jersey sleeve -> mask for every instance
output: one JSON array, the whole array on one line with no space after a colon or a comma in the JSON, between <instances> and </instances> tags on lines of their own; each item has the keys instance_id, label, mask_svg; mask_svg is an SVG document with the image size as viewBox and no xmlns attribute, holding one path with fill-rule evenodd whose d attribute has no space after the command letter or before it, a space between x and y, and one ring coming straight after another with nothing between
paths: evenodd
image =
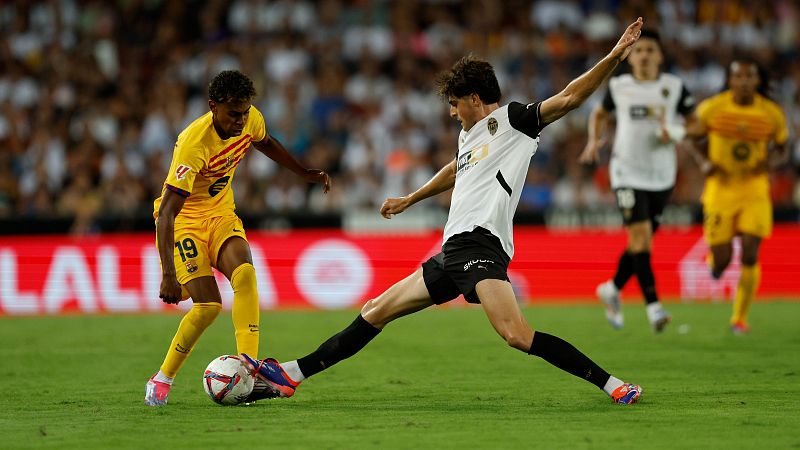
<instances>
[{"instance_id":1,"label":"jersey sleeve","mask_svg":"<svg viewBox=\"0 0 800 450\"><path fill-rule=\"evenodd\" d=\"M266 127L265 120L262 113L254 106L251 106L251 110L250 112L249 119L252 129L253 142L259 142L263 140L266 136Z\"/></svg>"},{"instance_id":2,"label":"jersey sleeve","mask_svg":"<svg viewBox=\"0 0 800 450\"><path fill-rule=\"evenodd\" d=\"M509 121L512 127L535 139L547 124L542 121L540 112L541 102L530 103L526 105L516 102L511 102L508 106L508 113Z\"/></svg>"},{"instance_id":3,"label":"jersey sleeve","mask_svg":"<svg viewBox=\"0 0 800 450\"><path fill-rule=\"evenodd\" d=\"M684 84L682 85L681 92L676 109L678 113L684 116L688 116L695 108L695 101L693 97Z\"/></svg>"},{"instance_id":4,"label":"jersey sleeve","mask_svg":"<svg viewBox=\"0 0 800 450\"><path fill-rule=\"evenodd\" d=\"M204 168L206 163L202 149L187 143L179 139L175 147L171 167L166 179L165 184L166 188L184 197L189 197L192 191L195 178L202 168Z\"/></svg>"},{"instance_id":5,"label":"jersey sleeve","mask_svg":"<svg viewBox=\"0 0 800 450\"><path fill-rule=\"evenodd\" d=\"M610 86L606 91L601 104L602 104L603 109L609 112L614 111L615 109L615 105L611 91Z\"/></svg>"}]
</instances>

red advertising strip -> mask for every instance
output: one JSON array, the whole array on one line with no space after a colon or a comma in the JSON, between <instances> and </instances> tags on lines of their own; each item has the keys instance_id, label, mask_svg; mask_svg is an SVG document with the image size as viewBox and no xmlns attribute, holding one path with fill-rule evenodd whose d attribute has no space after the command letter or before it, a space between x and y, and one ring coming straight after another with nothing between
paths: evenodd
<instances>
[{"instance_id":1,"label":"red advertising strip","mask_svg":"<svg viewBox=\"0 0 800 450\"><path fill-rule=\"evenodd\" d=\"M22 236L0 238L0 315L58 314L66 312L89 313L162 311L175 308L164 304L157 298L161 273L153 234L114 234L87 238ZM336 230L303 231L285 233L249 232L248 237L253 253L262 308L317 308L328 309L358 306L414 271L430 256L440 251L441 233L411 234L350 235ZM592 302L595 286L611 276L626 238L623 232L594 230L554 231L538 227L520 227L515 230L516 254L508 272L518 296L528 302ZM730 298L736 287L739 270L737 244L733 263L720 281L711 280L705 261L706 249L699 227L683 229L663 229L656 235L652 260L659 291L663 298L687 301ZM763 243L761 252L762 276L759 298L778 297L800 299L800 227L792 224L775 227L773 236ZM229 283L217 273L224 305L229 309L233 295ZM631 280L623 295L629 301L639 297L637 281ZM190 302L183 302L178 308L187 308Z\"/></svg>"}]
</instances>

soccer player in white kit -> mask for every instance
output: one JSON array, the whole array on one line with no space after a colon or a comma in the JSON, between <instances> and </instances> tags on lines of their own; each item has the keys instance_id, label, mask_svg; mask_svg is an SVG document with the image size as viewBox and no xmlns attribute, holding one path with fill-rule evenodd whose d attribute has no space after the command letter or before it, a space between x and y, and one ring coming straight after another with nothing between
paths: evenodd
<instances>
[{"instance_id":1,"label":"soccer player in white kit","mask_svg":"<svg viewBox=\"0 0 800 450\"><path fill-rule=\"evenodd\" d=\"M647 317L655 332L662 332L671 318L658 299L651 263L652 238L659 224L661 215L674 187L676 176L676 163L675 144L685 136L685 129L678 116L687 116L693 111L694 101L681 80L674 75L661 72L663 58L658 33L645 29L627 59L633 72L611 78L604 100L594 108L590 116L588 130L589 140L579 160L585 164L598 161L598 152L605 142L603 135L612 112L616 113L616 129L609 167L611 186L615 193L628 237L627 246L620 256L614 277L598 285L596 293L606 307L606 317L611 325L618 330L625 324L621 308L619 294L632 275L636 274L646 305Z\"/></svg>"},{"instance_id":2,"label":"soccer player in white kit","mask_svg":"<svg viewBox=\"0 0 800 450\"><path fill-rule=\"evenodd\" d=\"M421 268L366 303L353 323L323 343L317 350L302 358L282 364L271 358L259 361L246 356L257 377L272 385L282 398L291 396L301 381L355 354L376 336L391 321L434 305L447 302L463 294L468 302L481 304L491 324L508 345L528 354L539 356L559 368L594 384L619 404L632 404L640 397L641 387L615 378L566 341L530 327L520 309L507 275L507 267L513 255L512 221L531 159L537 148L539 133L546 126L582 104L624 58L640 33L642 22L641 17L628 27L612 51L590 70L574 80L561 92L543 101L528 104L514 103L500 106L500 88L490 63L470 57L464 57L438 79L439 93L450 103L450 115L462 123L456 158L416 192L404 197L387 199L380 209L386 219L400 213L416 202L453 188L451 206L444 232L443 251L422 264Z\"/></svg>"}]
</instances>

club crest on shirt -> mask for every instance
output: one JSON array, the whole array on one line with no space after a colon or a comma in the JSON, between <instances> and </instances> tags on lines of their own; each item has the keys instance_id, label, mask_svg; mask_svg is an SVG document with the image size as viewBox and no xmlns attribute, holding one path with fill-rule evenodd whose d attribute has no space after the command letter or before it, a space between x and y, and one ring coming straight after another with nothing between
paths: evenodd
<instances>
[{"instance_id":1,"label":"club crest on shirt","mask_svg":"<svg viewBox=\"0 0 800 450\"><path fill-rule=\"evenodd\" d=\"M745 142L741 142L733 146L732 153L733 157L738 161L748 161L751 151L749 146Z\"/></svg>"},{"instance_id":2,"label":"club crest on shirt","mask_svg":"<svg viewBox=\"0 0 800 450\"><path fill-rule=\"evenodd\" d=\"M668 88L664 87L661 91L662 97L666 98L669 96L669 92L670 93Z\"/></svg>"},{"instance_id":3,"label":"club crest on shirt","mask_svg":"<svg viewBox=\"0 0 800 450\"><path fill-rule=\"evenodd\" d=\"M226 157L226 161L224 166L226 170L227 169L230 168L233 163L233 158L229 157Z\"/></svg>"},{"instance_id":4,"label":"club crest on shirt","mask_svg":"<svg viewBox=\"0 0 800 450\"><path fill-rule=\"evenodd\" d=\"M176 168L175 175L177 180L183 180L188 172L190 171L190 167L182 164Z\"/></svg>"},{"instance_id":5,"label":"club crest on shirt","mask_svg":"<svg viewBox=\"0 0 800 450\"><path fill-rule=\"evenodd\" d=\"M488 120L488 121L487 125L489 133L493 136L497 131L499 125L497 120L493 117Z\"/></svg>"},{"instance_id":6,"label":"club crest on shirt","mask_svg":"<svg viewBox=\"0 0 800 450\"><path fill-rule=\"evenodd\" d=\"M185 261L185 265L188 273L192 273L197 272L198 268L197 264L193 261Z\"/></svg>"}]
</instances>

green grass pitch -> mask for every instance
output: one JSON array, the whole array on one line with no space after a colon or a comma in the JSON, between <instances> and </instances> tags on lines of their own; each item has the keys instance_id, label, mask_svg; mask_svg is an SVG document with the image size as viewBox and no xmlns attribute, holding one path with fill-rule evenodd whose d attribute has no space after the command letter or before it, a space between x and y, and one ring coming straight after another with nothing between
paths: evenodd
<instances>
[{"instance_id":1,"label":"green grass pitch","mask_svg":"<svg viewBox=\"0 0 800 450\"><path fill-rule=\"evenodd\" d=\"M179 315L0 318L0 347L4 392L0 399L1 448L349 448L536 448L551 449L800 448L800 302L775 301L755 304L751 319L754 330L750 336L734 337L727 330L728 304L669 304L674 320L665 334L656 336L649 330L642 306L626 305L626 328L615 332L605 322L599 306L527 307L524 312L533 326L565 338L613 374L645 387L641 403L628 407L614 404L596 387L508 347L494 333L480 308L435 308L394 322L358 355L306 381L293 398L264 401L252 406L224 407L213 404L204 394L200 380L205 365L216 355L235 352L230 316L222 315L201 340L178 377L167 407L151 408L143 406L144 382L157 368L179 319ZM352 321L357 311L318 312L288 311L262 313L262 353L284 360L302 356Z\"/></svg>"}]
</instances>

